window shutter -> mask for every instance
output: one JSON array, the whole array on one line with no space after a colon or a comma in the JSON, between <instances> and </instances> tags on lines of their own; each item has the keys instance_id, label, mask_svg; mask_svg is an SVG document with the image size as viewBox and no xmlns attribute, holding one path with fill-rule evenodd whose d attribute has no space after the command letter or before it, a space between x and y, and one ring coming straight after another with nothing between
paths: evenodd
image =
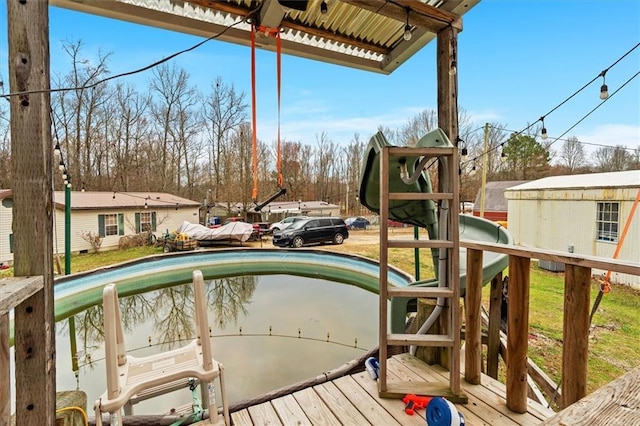
<instances>
[{"instance_id":1,"label":"window shutter","mask_svg":"<svg viewBox=\"0 0 640 426\"><path fill-rule=\"evenodd\" d=\"M99 228L98 232L100 237L104 237L106 236L105 223L105 217L103 214L99 214L101 215L98 215L98 223Z\"/></svg>"},{"instance_id":2,"label":"window shutter","mask_svg":"<svg viewBox=\"0 0 640 426\"><path fill-rule=\"evenodd\" d=\"M120 213L118 215L118 235L124 235L124 214Z\"/></svg>"},{"instance_id":3,"label":"window shutter","mask_svg":"<svg viewBox=\"0 0 640 426\"><path fill-rule=\"evenodd\" d=\"M9 245L10 253L13 253L14 251L14 236L12 232L10 235L9 233Z\"/></svg>"},{"instance_id":4,"label":"window shutter","mask_svg":"<svg viewBox=\"0 0 640 426\"><path fill-rule=\"evenodd\" d=\"M135 227L136 233L140 233L141 231L141 222L140 213L135 213Z\"/></svg>"},{"instance_id":5,"label":"window shutter","mask_svg":"<svg viewBox=\"0 0 640 426\"><path fill-rule=\"evenodd\" d=\"M156 212L152 212L151 215L151 221L152 221L151 225L151 229L154 233L156 230L156 224L157 226L156 217Z\"/></svg>"}]
</instances>

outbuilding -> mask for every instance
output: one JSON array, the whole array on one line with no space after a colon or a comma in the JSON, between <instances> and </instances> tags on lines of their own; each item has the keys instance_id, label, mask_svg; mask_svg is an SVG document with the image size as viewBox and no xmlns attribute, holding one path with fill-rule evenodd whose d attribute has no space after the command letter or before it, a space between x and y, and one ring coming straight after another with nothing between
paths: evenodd
<instances>
[{"instance_id":1,"label":"outbuilding","mask_svg":"<svg viewBox=\"0 0 640 426\"><path fill-rule=\"evenodd\" d=\"M565 250L574 253L627 260L636 262L640 261L640 209L638 205L640 198L640 170L549 177L529 182L509 188L504 192L508 202L509 231L513 234L516 244L556 250ZM640 286L640 277L622 274L613 273L610 278L612 282ZM606 274L601 270L592 270L594 275ZM554 266L552 270L561 269Z\"/></svg>"},{"instance_id":2,"label":"outbuilding","mask_svg":"<svg viewBox=\"0 0 640 426\"><path fill-rule=\"evenodd\" d=\"M508 223L508 205L507 200L504 195L504 191L509 188L523 183L527 181L494 181L487 183L484 189L484 194L482 188L478 191L473 208L473 215L485 218L492 221Z\"/></svg>"}]
</instances>

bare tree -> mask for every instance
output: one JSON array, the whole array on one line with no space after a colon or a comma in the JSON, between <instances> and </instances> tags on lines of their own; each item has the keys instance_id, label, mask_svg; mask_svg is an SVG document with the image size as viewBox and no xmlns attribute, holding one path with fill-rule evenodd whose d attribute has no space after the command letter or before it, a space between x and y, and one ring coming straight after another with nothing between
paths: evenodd
<instances>
[{"instance_id":1,"label":"bare tree","mask_svg":"<svg viewBox=\"0 0 640 426\"><path fill-rule=\"evenodd\" d=\"M183 178L189 179L189 171L186 167L193 159L188 156L190 144L194 143L193 139L196 135L199 124L199 119L196 108L199 96L195 87L189 85L189 75L185 70L174 65L170 65L166 63L154 68L150 86L153 100L151 109L156 131L156 149L160 150L160 162L156 165L159 178L158 189L164 191L172 191L177 192L184 185Z\"/></svg>"},{"instance_id":2,"label":"bare tree","mask_svg":"<svg viewBox=\"0 0 640 426\"><path fill-rule=\"evenodd\" d=\"M567 139L563 144L560 154L561 163L565 166L570 174L575 173L576 170L587 165L588 164L582 143L580 143L577 137L573 136Z\"/></svg>"},{"instance_id":3,"label":"bare tree","mask_svg":"<svg viewBox=\"0 0 640 426\"><path fill-rule=\"evenodd\" d=\"M233 84L229 86L223 83L221 77L217 77L212 86L212 92L206 96L203 108L203 112L209 146L209 184L212 188L214 201L219 200L219 190L223 184L223 159L226 154L227 142L232 132L238 129L241 124L247 120L247 106L244 93L237 94Z\"/></svg>"},{"instance_id":4,"label":"bare tree","mask_svg":"<svg viewBox=\"0 0 640 426\"><path fill-rule=\"evenodd\" d=\"M11 152L9 124L10 124L8 111L3 102L0 106L0 188L7 188L11 186L11 167L10 160Z\"/></svg>"},{"instance_id":5,"label":"bare tree","mask_svg":"<svg viewBox=\"0 0 640 426\"><path fill-rule=\"evenodd\" d=\"M596 169L600 172L605 172L622 171L630 169L630 168L633 163L633 155L627 149L627 148L621 145L618 145L614 147L602 147L595 151L594 156L594 161Z\"/></svg>"},{"instance_id":6,"label":"bare tree","mask_svg":"<svg viewBox=\"0 0 640 426\"><path fill-rule=\"evenodd\" d=\"M109 87L106 83L88 87L108 75L108 61L110 54L104 54L99 51L96 58L92 60L82 57L83 41L64 42L62 49L71 60L71 71L66 75L55 79L58 86L72 87L76 90L57 92L53 94L52 101L54 128L57 134L53 136L59 139L65 155L67 169L75 182L90 181L95 177L95 170L100 170L97 166L98 156L105 148L104 126L106 117L103 110L109 98Z\"/></svg>"}]
</instances>

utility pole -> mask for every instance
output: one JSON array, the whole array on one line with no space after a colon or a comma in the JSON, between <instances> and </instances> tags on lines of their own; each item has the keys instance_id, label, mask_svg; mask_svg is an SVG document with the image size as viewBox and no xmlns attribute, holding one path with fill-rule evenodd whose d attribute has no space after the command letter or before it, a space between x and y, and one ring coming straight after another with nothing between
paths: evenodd
<instances>
[{"instance_id":1,"label":"utility pole","mask_svg":"<svg viewBox=\"0 0 640 426\"><path fill-rule=\"evenodd\" d=\"M483 158L482 175L481 186L480 209L480 217L484 218L485 214L486 183L487 174L488 154L489 125L489 123L485 123L484 130L484 139Z\"/></svg>"}]
</instances>

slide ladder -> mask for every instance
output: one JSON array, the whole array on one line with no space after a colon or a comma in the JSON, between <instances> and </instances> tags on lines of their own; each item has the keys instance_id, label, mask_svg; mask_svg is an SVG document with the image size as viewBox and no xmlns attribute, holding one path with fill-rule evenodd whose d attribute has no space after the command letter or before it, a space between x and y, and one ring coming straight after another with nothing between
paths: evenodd
<instances>
[{"instance_id":1,"label":"slide ladder","mask_svg":"<svg viewBox=\"0 0 640 426\"><path fill-rule=\"evenodd\" d=\"M467 398L460 389L460 344L459 232L458 153L454 146L428 148L387 146L382 149L380 163L380 260L379 305L379 396L384 397L401 397L407 394L442 396L454 402L466 402ZM390 239L388 231L389 202L399 200L434 200L442 211L448 205L449 210L444 223L440 223L440 227L445 226L444 236L439 239ZM431 382L390 380L387 362L388 349L390 345L413 346L422 346L442 348L440 359L442 364L449 368L449 386ZM400 288L388 285L388 267L389 250L395 248L414 248L435 249L440 251L439 272L441 283L438 287L427 287L411 286ZM389 332L388 317L388 300L393 297L411 297L436 299L445 306L439 317L440 334L398 334ZM438 191L428 192L390 192L390 180L399 178L393 174L398 164L403 165L407 158L431 158L438 169ZM413 173L424 173L421 169Z\"/></svg>"}]
</instances>

